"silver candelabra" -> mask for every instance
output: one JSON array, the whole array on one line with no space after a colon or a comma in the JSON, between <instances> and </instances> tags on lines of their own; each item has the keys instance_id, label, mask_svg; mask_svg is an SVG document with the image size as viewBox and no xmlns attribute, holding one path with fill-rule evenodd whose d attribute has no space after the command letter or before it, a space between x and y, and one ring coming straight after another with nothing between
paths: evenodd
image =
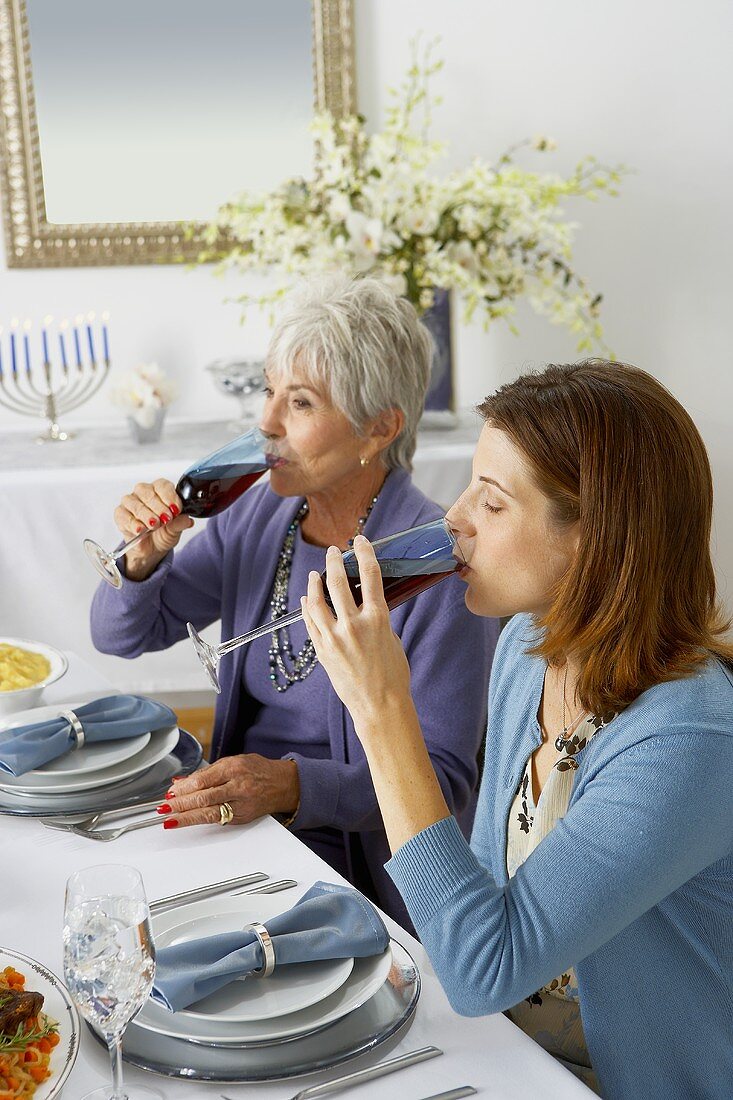
<instances>
[{"instance_id":1,"label":"silver candelabra","mask_svg":"<svg viewBox=\"0 0 733 1100\"><path fill-rule=\"evenodd\" d=\"M21 337L15 321L10 332L10 359L3 365L1 341L0 346L0 404L22 415L44 417L48 422L46 430L36 437L37 444L65 441L74 437L74 433L61 429L57 418L78 407L97 393L108 375L110 364L106 322L102 326L103 358L98 362L95 352L92 324L93 316L85 326L89 355L82 355L79 331L81 318L79 318L69 337L73 342L75 362L70 366L65 340L66 328L63 324L58 333L59 356L54 363L49 352L49 334L46 321L42 330L42 354L40 363L32 358L28 322L22 335L23 354L21 358Z\"/></svg>"}]
</instances>

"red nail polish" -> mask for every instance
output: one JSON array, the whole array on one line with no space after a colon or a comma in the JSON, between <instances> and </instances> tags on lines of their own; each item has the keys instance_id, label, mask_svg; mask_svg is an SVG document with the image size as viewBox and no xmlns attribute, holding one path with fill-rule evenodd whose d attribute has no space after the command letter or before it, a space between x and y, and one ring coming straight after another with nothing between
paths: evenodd
<instances>
[{"instance_id":1,"label":"red nail polish","mask_svg":"<svg viewBox=\"0 0 733 1100\"><path fill-rule=\"evenodd\" d=\"M160 517L161 524L165 524L169 521L170 517L165 513L161 513L159 519Z\"/></svg>"},{"instance_id":2,"label":"red nail polish","mask_svg":"<svg viewBox=\"0 0 733 1100\"><path fill-rule=\"evenodd\" d=\"M141 525L138 525L136 529L136 534L138 534L142 532L145 528Z\"/></svg>"},{"instance_id":3,"label":"red nail polish","mask_svg":"<svg viewBox=\"0 0 733 1100\"><path fill-rule=\"evenodd\" d=\"M177 516L179 514L179 510L178 506L174 504L170 504L169 507L170 512L173 517Z\"/></svg>"},{"instance_id":4,"label":"red nail polish","mask_svg":"<svg viewBox=\"0 0 733 1100\"><path fill-rule=\"evenodd\" d=\"M173 790L169 790L166 794L166 799L176 798L175 797L175 793Z\"/></svg>"},{"instance_id":5,"label":"red nail polish","mask_svg":"<svg viewBox=\"0 0 733 1100\"><path fill-rule=\"evenodd\" d=\"M170 805L166 803L164 803L157 807L156 813L161 814L167 814L172 812L172 809Z\"/></svg>"},{"instance_id":6,"label":"red nail polish","mask_svg":"<svg viewBox=\"0 0 733 1100\"><path fill-rule=\"evenodd\" d=\"M186 777L179 775L173 777L172 782L174 782L182 779Z\"/></svg>"},{"instance_id":7,"label":"red nail polish","mask_svg":"<svg viewBox=\"0 0 733 1100\"><path fill-rule=\"evenodd\" d=\"M149 526L152 527L156 526L158 522L157 518L154 517L149 520Z\"/></svg>"},{"instance_id":8,"label":"red nail polish","mask_svg":"<svg viewBox=\"0 0 733 1100\"><path fill-rule=\"evenodd\" d=\"M163 829L171 829L177 827L179 823L176 819L168 818L163 823Z\"/></svg>"}]
</instances>

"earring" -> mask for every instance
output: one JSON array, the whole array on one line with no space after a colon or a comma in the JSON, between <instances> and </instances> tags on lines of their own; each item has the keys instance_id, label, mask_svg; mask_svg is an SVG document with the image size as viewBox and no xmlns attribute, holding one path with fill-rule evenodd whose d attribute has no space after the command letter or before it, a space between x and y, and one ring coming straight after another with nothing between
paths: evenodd
<instances>
[{"instance_id":1,"label":"earring","mask_svg":"<svg viewBox=\"0 0 733 1100\"><path fill-rule=\"evenodd\" d=\"M360 459L360 463L362 467L366 467L369 463L369 459L367 458L361 457Z\"/></svg>"}]
</instances>

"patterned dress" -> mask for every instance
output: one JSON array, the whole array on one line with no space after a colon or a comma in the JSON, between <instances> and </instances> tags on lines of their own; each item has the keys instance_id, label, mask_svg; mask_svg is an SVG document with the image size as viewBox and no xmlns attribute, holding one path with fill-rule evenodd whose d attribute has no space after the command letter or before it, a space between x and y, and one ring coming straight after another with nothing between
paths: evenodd
<instances>
[{"instance_id":1,"label":"patterned dress","mask_svg":"<svg viewBox=\"0 0 733 1100\"><path fill-rule=\"evenodd\" d=\"M531 776L532 758L528 760L509 814L507 834L507 871L510 878L561 818L567 813L578 757L591 739L606 724L600 719L590 715L582 721L574 733L559 751L559 756L546 781L536 805L534 801ZM573 968L569 968L523 1001L506 1012L509 1018L599 1095L599 1087L592 1068L583 1030L577 981Z\"/></svg>"}]
</instances>

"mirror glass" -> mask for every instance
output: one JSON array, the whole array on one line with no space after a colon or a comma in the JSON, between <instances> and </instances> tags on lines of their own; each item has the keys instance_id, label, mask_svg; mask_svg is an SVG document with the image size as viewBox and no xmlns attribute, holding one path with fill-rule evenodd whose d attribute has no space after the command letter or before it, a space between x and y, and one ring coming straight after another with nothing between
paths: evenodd
<instances>
[{"instance_id":1,"label":"mirror glass","mask_svg":"<svg viewBox=\"0 0 733 1100\"><path fill-rule=\"evenodd\" d=\"M309 173L313 145L307 127L313 116L312 7L308 0L126 0L26 0L47 221L54 224L208 221L220 204L243 190L268 190L286 177Z\"/></svg>"}]
</instances>

